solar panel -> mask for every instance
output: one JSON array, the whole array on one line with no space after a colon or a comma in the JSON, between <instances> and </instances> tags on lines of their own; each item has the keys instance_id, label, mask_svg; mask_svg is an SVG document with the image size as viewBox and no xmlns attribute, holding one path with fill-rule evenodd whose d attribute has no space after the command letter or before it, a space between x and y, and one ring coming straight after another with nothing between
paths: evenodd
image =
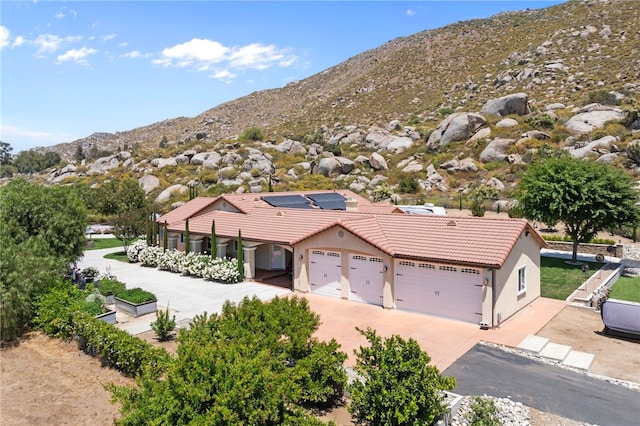
<instances>
[{"instance_id":1,"label":"solar panel","mask_svg":"<svg viewBox=\"0 0 640 426\"><path fill-rule=\"evenodd\" d=\"M346 205L344 201L316 201L315 204L320 208L324 210L346 210Z\"/></svg>"},{"instance_id":2,"label":"solar panel","mask_svg":"<svg viewBox=\"0 0 640 426\"><path fill-rule=\"evenodd\" d=\"M271 205L275 207L298 208L312 208L309 203L309 201L300 195L285 195L283 196L266 196L262 197L264 201Z\"/></svg>"},{"instance_id":3,"label":"solar panel","mask_svg":"<svg viewBox=\"0 0 640 426\"><path fill-rule=\"evenodd\" d=\"M311 199L318 207L324 210L346 210L346 204L345 202L346 198L340 194L333 192L325 193L306 194L307 198Z\"/></svg>"},{"instance_id":4,"label":"solar panel","mask_svg":"<svg viewBox=\"0 0 640 426\"><path fill-rule=\"evenodd\" d=\"M345 197L338 193L334 192L329 192L325 193L316 193L306 194L307 197L315 202L318 201L344 201Z\"/></svg>"}]
</instances>

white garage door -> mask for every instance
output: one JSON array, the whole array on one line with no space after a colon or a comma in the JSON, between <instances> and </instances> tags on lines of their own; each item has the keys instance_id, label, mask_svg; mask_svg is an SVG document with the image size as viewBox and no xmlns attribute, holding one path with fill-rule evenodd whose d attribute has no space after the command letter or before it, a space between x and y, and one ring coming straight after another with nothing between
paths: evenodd
<instances>
[{"instance_id":1,"label":"white garage door","mask_svg":"<svg viewBox=\"0 0 640 426\"><path fill-rule=\"evenodd\" d=\"M395 293L396 307L400 309L451 318L469 322L478 323L482 320L482 286L480 269L442 265L409 261L400 261L396 267L395 286Z\"/></svg>"},{"instance_id":2,"label":"white garage door","mask_svg":"<svg viewBox=\"0 0 640 426\"><path fill-rule=\"evenodd\" d=\"M310 258L309 277L311 292L314 293L334 297L341 298L341 256L339 252L334 252L318 250L312 250Z\"/></svg>"},{"instance_id":3,"label":"white garage door","mask_svg":"<svg viewBox=\"0 0 640 426\"><path fill-rule=\"evenodd\" d=\"M384 281L383 268L384 266L381 258L351 254L349 260L349 276L350 290L349 299L355 301L383 306L383 289Z\"/></svg>"}]
</instances>

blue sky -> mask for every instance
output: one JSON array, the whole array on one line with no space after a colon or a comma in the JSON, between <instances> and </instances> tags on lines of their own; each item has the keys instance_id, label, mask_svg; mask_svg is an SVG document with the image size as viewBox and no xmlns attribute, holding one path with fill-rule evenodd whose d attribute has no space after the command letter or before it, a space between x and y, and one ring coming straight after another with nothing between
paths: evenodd
<instances>
[{"instance_id":1,"label":"blue sky","mask_svg":"<svg viewBox=\"0 0 640 426\"><path fill-rule=\"evenodd\" d=\"M14 153L37 146L48 146L88 136L92 133L124 131L163 120L183 116L192 117L222 103L262 90L281 87L292 81L304 79L395 38L469 19L487 17L503 11L546 7L564 0L475 1L325 1L321 2L299 1L240 1L232 2L210 1L108 1L2 1L0 5L0 124L0 140L11 143Z\"/></svg>"}]
</instances>

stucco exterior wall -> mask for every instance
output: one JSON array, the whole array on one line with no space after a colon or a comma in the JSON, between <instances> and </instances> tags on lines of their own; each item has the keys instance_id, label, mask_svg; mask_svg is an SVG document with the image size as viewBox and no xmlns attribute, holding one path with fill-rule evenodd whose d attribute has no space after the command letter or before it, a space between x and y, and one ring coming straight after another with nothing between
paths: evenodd
<instances>
[{"instance_id":1,"label":"stucco exterior wall","mask_svg":"<svg viewBox=\"0 0 640 426\"><path fill-rule=\"evenodd\" d=\"M495 307L492 318L490 313L487 317L492 320L486 321L489 325L498 326L503 321L510 317L540 296L540 246L533 236L523 232L520 236L502 268L495 271L495 280L494 287L496 291L495 298ZM526 291L518 295L518 270L526 265Z\"/></svg>"},{"instance_id":2,"label":"stucco exterior wall","mask_svg":"<svg viewBox=\"0 0 640 426\"><path fill-rule=\"evenodd\" d=\"M227 202L227 201L223 199L219 199L206 208L201 212L197 215L205 214L215 210L220 211L235 212L239 213L240 211L232 205Z\"/></svg>"},{"instance_id":3,"label":"stucco exterior wall","mask_svg":"<svg viewBox=\"0 0 640 426\"><path fill-rule=\"evenodd\" d=\"M383 297L383 308L394 308L394 302L391 289L391 284L393 277L393 262L391 257L347 231L339 227L333 227L295 245L293 260L293 278L294 290L305 292L310 292L309 273L309 267L310 251L316 249L337 252L341 252L341 291L342 299L348 299L350 292L348 276L349 266L349 254L352 253L382 258L387 270L384 274Z\"/></svg>"}]
</instances>

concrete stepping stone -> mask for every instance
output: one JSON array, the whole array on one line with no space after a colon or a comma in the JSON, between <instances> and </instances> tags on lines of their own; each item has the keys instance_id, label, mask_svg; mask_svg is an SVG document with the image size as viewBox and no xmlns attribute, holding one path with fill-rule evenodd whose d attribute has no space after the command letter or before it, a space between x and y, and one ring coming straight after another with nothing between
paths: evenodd
<instances>
[{"instance_id":1,"label":"concrete stepping stone","mask_svg":"<svg viewBox=\"0 0 640 426\"><path fill-rule=\"evenodd\" d=\"M571 350L570 346L553 343L547 343L544 348L540 351L539 355L543 357L559 361L561 362L565 360L565 359Z\"/></svg>"},{"instance_id":2,"label":"concrete stepping stone","mask_svg":"<svg viewBox=\"0 0 640 426\"><path fill-rule=\"evenodd\" d=\"M549 339L542 337L534 335L528 335L516 348L529 352L537 354L549 343Z\"/></svg>"},{"instance_id":3,"label":"concrete stepping stone","mask_svg":"<svg viewBox=\"0 0 640 426\"><path fill-rule=\"evenodd\" d=\"M589 370L590 366L595 358L595 355L583 352L571 350L563 362L563 364L572 367L584 370Z\"/></svg>"}]
</instances>

